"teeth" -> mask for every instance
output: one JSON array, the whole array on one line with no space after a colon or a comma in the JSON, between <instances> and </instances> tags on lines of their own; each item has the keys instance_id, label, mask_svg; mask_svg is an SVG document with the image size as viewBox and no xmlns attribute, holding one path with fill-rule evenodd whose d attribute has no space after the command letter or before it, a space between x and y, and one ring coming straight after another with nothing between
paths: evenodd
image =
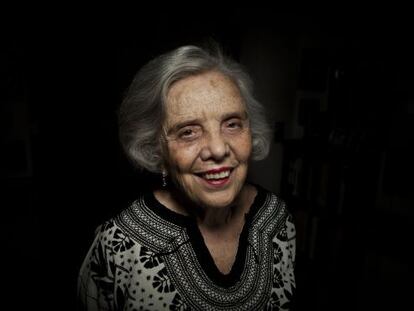
<instances>
[{"instance_id":1,"label":"teeth","mask_svg":"<svg viewBox=\"0 0 414 311\"><path fill-rule=\"evenodd\" d=\"M223 171L223 172L211 174L204 174L204 178L209 179L207 180L216 179L222 179L228 177L230 175L230 171Z\"/></svg>"}]
</instances>

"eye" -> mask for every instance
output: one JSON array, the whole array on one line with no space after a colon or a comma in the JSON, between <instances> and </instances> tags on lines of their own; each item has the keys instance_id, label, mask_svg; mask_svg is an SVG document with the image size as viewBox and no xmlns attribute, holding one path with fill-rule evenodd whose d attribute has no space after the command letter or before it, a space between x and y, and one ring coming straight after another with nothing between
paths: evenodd
<instances>
[{"instance_id":1,"label":"eye","mask_svg":"<svg viewBox=\"0 0 414 311\"><path fill-rule=\"evenodd\" d=\"M189 126L181 129L178 133L178 137L183 140L191 140L195 139L200 136L201 131L198 127L194 126Z\"/></svg>"},{"instance_id":2,"label":"eye","mask_svg":"<svg viewBox=\"0 0 414 311\"><path fill-rule=\"evenodd\" d=\"M241 120L232 118L234 119L227 120L225 123L225 125L226 129L233 130L241 129L243 125Z\"/></svg>"},{"instance_id":3,"label":"eye","mask_svg":"<svg viewBox=\"0 0 414 311\"><path fill-rule=\"evenodd\" d=\"M241 125L236 122L229 122L228 125L229 128L235 128L240 126Z\"/></svg>"},{"instance_id":4,"label":"eye","mask_svg":"<svg viewBox=\"0 0 414 311\"><path fill-rule=\"evenodd\" d=\"M193 130L189 129L185 129L187 130L182 130L184 131L180 132L180 137L188 137L192 135L193 134L194 134Z\"/></svg>"}]
</instances>

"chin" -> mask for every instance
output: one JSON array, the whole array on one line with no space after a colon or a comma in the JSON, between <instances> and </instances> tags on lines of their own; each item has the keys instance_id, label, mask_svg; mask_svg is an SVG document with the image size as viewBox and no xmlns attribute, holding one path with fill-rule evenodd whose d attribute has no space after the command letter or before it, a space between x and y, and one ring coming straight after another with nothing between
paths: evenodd
<instances>
[{"instance_id":1,"label":"chin","mask_svg":"<svg viewBox=\"0 0 414 311\"><path fill-rule=\"evenodd\" d=\"M209 191L205 191L201 190L192 192L189 196L190 199L202 207L207 208L221 209L229 207L236 203L241 192L241 186L234 187L234 186L224 190L211 192Z\"/></svg>"},{"instance_id":2,"label":"chin","mask_svg":"<svg viewBox=\"0 0 414 311\"><path fill-rule=\"evenodd\" d=\"M207 199L201 200L199 198L199 205L205 208L218 209L224 209L228 207L233 205L235 201L235 199L225 199L221 200L217 198L213 198L211 199Z\"/></svg>"}]
</instances>

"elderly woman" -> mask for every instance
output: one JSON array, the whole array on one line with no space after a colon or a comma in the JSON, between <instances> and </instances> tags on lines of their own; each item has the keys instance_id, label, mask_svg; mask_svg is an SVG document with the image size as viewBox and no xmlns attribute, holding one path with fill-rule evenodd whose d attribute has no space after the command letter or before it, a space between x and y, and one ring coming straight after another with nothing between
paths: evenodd
<instances>
[{"instance_id":1,"label":"elderly woman","mask_svg":"<svg viewBox=\"0 0 414 311\"><path fill-rule=\"evenodd\" d=\"M136 75L121 106L119 116L121 142L128 156L137 167L160 174L160 187L142 195L116 217L102 224L96 232L96 237L81 268L79 278L79 300L84 310L285 310L289 308L295 286L294 270L295 250L295 229L284 203L276 196L258 185L246 181L250 161L263 159L267 155L269 147L269 132L261 105L253 97L250 79L241 66L218 52L209 51L193 46L184 46L160 56L146 64Z\"/></svg>"}]
</instances>

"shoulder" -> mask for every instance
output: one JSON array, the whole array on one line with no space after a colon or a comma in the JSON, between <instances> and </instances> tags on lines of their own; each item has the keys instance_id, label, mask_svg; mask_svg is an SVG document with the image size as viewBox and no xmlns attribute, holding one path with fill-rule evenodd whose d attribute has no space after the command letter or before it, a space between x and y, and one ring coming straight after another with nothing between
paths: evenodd
<instances>
[{"instance_id":1,"label":"shoulder","mask_svg":"<svg viewBox=\"0 0 414 311\"><path fill-rule=\"evenodd\" d=\"M273 192L263 187L258 185L254 185L257 190L257 194L254 205L256 210L255 215L256 221L265 224L269 227L273 227L275 233L286 235L285 238L288 239L292 236L292 238L295 234L295 228L293 219L292 214L287 205L285 201L279 196Z\"/></svg>"},{"instance_id":2,"label":"shoulder","mask_svg":"<svg viewBox=\"0 0 414 311\"><path fill-rule=\"evenodd\" d=\"M118 213L105 220L95 228L95 243L101 244L107 248L111 248L115 251L119 250L117 249L118 241L123 241L126 247L133 244L131 235L128 231L127 227L124 222L132 219L132 215L136 209L140 206L140 197L136 200L131 202Z\"/></svg>"},{"instance_id":3,"label":"shoulder","mask_svg":"<svg viewBox=\"0 0 414 311\"><path fill-rule=\"evenodd\" d=\"M170 219L168 214L158 206L151 194L142 194L139 198L134 201L126 208L114 217L103 223L98 229L102 238L108 241L112 245L117 245L122 242L124 245L123 249L131 244L137 244L145 247L155 252L164 252L171 247L171 241L182 241L184 228Z\"/></svg>"},{"instance_id":4,"label":"shoulder","mask_svg":"<svg viewBox=\"0 0 414 311\"><path fill-rule=\"evenodd\" d=\"M279 196L273 192L259 185L254 185L257 191L257 194L254 202L255 208L260 211L270 213L274 216L276 215L279 217L286 217L291 216L285 201Z\"/></svg>"},{"instance_id":5,"label":"shoulder","mask_svg":"<svg viewBox=\"0 0 414 311\"><path fill-rule=\"evenodd\" d=\"M95 231L96 242L104 248L110 250L115 253L124 251L129 249L138 243L133 240L130 236L117 222L116 217L107 220L97 227Z\"/></svg>"}]
</instances>

